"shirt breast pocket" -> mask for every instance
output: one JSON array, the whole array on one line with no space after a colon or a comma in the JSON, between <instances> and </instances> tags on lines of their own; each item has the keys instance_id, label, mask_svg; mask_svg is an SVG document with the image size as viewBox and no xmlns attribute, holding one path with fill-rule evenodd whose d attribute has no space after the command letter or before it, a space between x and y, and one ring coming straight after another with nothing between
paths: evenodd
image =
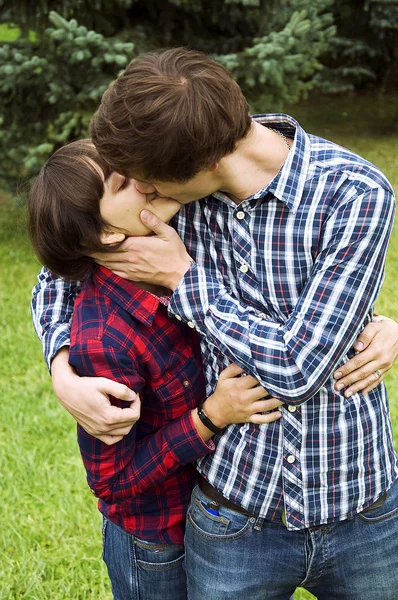
<instances>
[{"instance_id":1,"label":"shirt breast pocket","mask_svg":"<svg viewBox=\"0 0 398 600\"><path fill-rule=\"evenodd\" d=\"M161 407L167 419L171 420L179 417L189 410L194 409L205 396L205 383L202 368L199 362L194 357L185 363L183 369L167 378L167 381L158 386L153 388L153 390L160 401Z\"/></svg>"}]
</instances>

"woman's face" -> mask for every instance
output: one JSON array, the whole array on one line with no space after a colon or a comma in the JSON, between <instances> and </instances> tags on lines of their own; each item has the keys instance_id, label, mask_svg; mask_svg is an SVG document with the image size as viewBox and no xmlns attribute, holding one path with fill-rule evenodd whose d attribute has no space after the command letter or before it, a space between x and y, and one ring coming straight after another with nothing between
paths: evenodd
<instances>
[{"instance_id":1,"label":"woman's face","mask_svg":"<svg viewBox=\"0 0 398 600\"><path fill-rule=\"evenodd\" d=\"M181 207L180 202L163 197L158 197L156 193L144 194L137 190L135 184L135 180L127 178L116 172L112 172L108 179L104 181L104 193L100 201L100 213L102 218L109 224L107 229L118 231L128 236L145 236L152 232L140 221L140 212L144 209L148 209L153 213L161 220L166 223L176 214Z\"/></svg>"}]
</instances>

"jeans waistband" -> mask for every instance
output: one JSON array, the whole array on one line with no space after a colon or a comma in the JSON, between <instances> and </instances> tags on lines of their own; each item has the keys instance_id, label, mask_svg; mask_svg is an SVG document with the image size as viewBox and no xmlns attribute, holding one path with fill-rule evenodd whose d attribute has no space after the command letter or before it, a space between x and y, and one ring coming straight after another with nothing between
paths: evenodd
<instances>
[{"instance_id":1,"label":"jeans waistband","mask_svg":"<svg viewBox=\"0 0 398 600\"><path fill-rule=\"evenodd\" d=\"M249 517L253 517L254 515L246 510L242 507L234 503L227 499L213 486L201 475L199 475L198 480L198 485L201 491L211 500L216 504L230 509L240 513Z\"/></svg>"},{"instance_id":2,"label":"jeans waistband","mask_svg":"<svg viewBox=\"0 0 398 600\"><path fill-rule=\"evenodd\" d=\"M199 473L198 480L198 487L210 500L220 506L223 506L249 517L253 517L254 515L246 510L242 507L232 502L226 498ZM380 498L361 512L365 513L380 507L385 503L387 497L387 493L384 493ZM281 518L282 522L286 525L284 513Z\"/></svg>"}]
</instances>

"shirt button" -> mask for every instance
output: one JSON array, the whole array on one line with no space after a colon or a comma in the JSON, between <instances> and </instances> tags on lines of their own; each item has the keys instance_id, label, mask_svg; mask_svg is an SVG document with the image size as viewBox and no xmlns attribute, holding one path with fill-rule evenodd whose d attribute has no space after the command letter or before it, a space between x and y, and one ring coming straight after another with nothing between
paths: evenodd
<instances>
[{"instance_id":1,"label":"shirt button","mask_svg":"<svg viewBox=\"0 0 398 600\"><path fill-rule=\"evenodd\" d=\"M195 324L191 321L188 321L187 325L191 328L193 329L195 328Z\"/></svg>"},{"instance_id":2,"label":"shirt button","mask_svg":"<svg viewBox=\"0 0 398 600\"><path fill-rule=\"evenodd\" d=\"M183 386L186 387L188 387L190 385L188 380L184 380L183 382Z\"/></svg>"},{"instance_id":3,"label":"shirt button","mask_svg":"<svg viewBox=\"0 0 398 600\"><path fill-rule=\"evenodd\" d=\"M259 315L258 316L261 318L266 319L268 318L266 314L267 313L261 312L257 314Z\"/></svg>"},{"instance_id":4,"label":"shirt button","mask_svg":"<svg viewBox=\"0 0 398 600\"><path fill-rule=\"evenodd\" d=\"M249 269L248 265L244 264L243 263L240 267L240 271L243 273L247 273Z\"/></svg>"},{"instance_id":5,"label":"shirt button","mask_svg":"<svg viewBox=\"0 0 398 600\"><path fill-rule=\"evenodd\" d=\"M327 393L327 389L326 387L322 387L321 389L320 387L320 392Z\"/></svg>"},{"instance_id":6,"label":"shirt button","mask_svg":"<svg viewBox=\"0 0 398 600\"><path fill-rule=\"evenodd\" d=\"M293 463L295 462L295 457L293 455L289 455L287 458L288 463L292 464Z\"/></svg>"},{"instance_id":7,"label":"shirt button","mask_svg":"<svg viewBox=\"0 0 398 600\"><path fill-rule=\"evenodd\" d=\"M183 320L182 319L180 315L174 315L177 320L179 321Z\"/></svg>"},{"instance_id":8,"label":"shirt button","mask_svg":"<svg viewBox=\"0 0 398 600\"><path fill-rule=\"evenodd\" d=\"M236 214L237 219L242 220L245 218L245 213L242 211L238 211Z\"/></svg>"},{"instance_id":9,"label":"shirt button","mask_svg":"<svg viewBox=\"0 0 398 600\"><path fill-rule=\"evenodd\" d=\"M288 411L292 413L296 411L296 407L291 405L288 405Z\"/></svg>"}]
</instances>

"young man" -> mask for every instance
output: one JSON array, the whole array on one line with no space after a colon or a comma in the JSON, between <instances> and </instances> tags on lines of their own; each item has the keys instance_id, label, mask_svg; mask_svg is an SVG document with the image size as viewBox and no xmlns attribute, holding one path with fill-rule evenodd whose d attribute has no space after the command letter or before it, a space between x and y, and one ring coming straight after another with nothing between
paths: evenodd
<instances>
[{"instance_id":1,"label":"young man","mask_svg":"<svg viewBox=\"0 0 398 600\"><path fill-rule=\"evenodd\" d=\"M386 178L371 164L341 147L305 133L296 121L287 115L260 115L250 120L246 100L228 72L200 53L177 49L141 57L108 89L93 122L92 135L100 152L115 170L135 175L139 191L173 198L184 204L174 223L181 237L144 210L142 219L158 236L127 241L121 252L96 258L128 279L144 280L166 286L173 292L168 312L200 332L208 391L213 389L225 359L234 360L285 405L281 421L265 426L231 426L220 432L215 453L197 463L201 476L189 509L186 540L189 598L222 600L241 597L287 599L300 584L322 598L393 600L398 592L398 576L394 566L398 558L397 459L393 447L386 392L380 381L390 360L377 359L370 347L364 352L366 368L349 361L352 343L370 319L383 276L383 266L394 213L394 194ZM48 289L37 290L41 306L36 319L48 323ZM385 338L395 358L398 345L395 327ZM348 371L363 382L343 393ZM55 346L48 334L49 357L63 344ZM54 366L63 373L64 355L59 355ZM383 323L367 325L380 337ZM71 308L62 303L61 312L69 318ZM72 412L88 404L77 399ZM60 299L67 288L58 283ZM214 426L218 426L216 415L209 414ZM362 396L355 392L364 387L368 394ZM336 385L333 375L345 375Z\"/></svg>"}]
</instances>

